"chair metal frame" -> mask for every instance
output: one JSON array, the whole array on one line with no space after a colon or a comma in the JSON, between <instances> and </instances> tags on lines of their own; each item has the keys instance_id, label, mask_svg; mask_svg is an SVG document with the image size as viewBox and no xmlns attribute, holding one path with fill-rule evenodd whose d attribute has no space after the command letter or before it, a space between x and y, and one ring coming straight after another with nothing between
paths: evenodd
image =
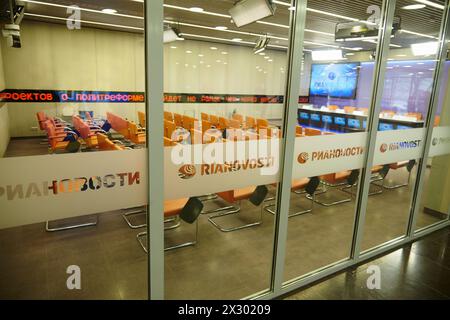
<instances>
[{"instance_id":1,"label":"chair metal frame","mask_svg":"<svg viewBox=\"0 0 450 320\"><path fill-rule=\"evenodd\" d=\"M194 246L197 244L198 240L198 218L195 223L195 229L196 227L195 234L195 239L192 241L190 241L183 243L164 248L164 251L169 251L173 250L190 246ZM147 231L139 232L136 236L136 238L141 247L145 252L146 253L148 253L148 249L147 249L146 245L142 239L143 238L147 235ZM165 228L165 230L171 230L174 228L168 229Z\"/></svg>"},{"instance_id":2,"label":"chair metal frame","mask_svg":"<svg viewBox=\"0 0 450 320\"><path fill-rule=\"evenodd\" d=\"M237 206L233 206L235 205L220 208L213 210L207 212L210 213L217 213L208 217L208 221L214 226L218 229L223 232L230 232L244 229L260 225L262 224L263 216L263 205L261 205L260 213L260 217L257 221L239 226L234 227L226 228L216 222L215 220L226 216L236 214L241 211L241 200L239 200ZM229 209L232 210L225 211ZM206 212L203 214L207 214Z\"/></svg>"},{"instance_id":3,"label":"chair metal frame","mask_svg":"<svg viewBox=\"0 0 450 320\"><path fill-rule=\"evenodd\" d=\"M306 197L304 197L311 201L311 207L305 210L294 213L288 215L288 218L290 218L302 215L307 214L312 212L314 207L315 193L313 193L312 198L313 199L310 199ZM273 215L277 214L276 213L275 209L276 205L274 202L273 204L271 204L264 206L264 210L269 213ZM306 193L306 191L303 191L297 190L292 192L300 195ZM273 207L273 209L269 209L272 207Z\"/></svg>"},{"instance_id":4,"label":"chair metal frame","mask_svg":"<svg viewBox=\"0 0 450 320\"><path fill-rule=\"evenodd\" d=\"M146 210L142 208L136 207L138 208L132 208L132 210L124 213L123 212L122 216L125 221L131 229L139 229L147 226L147 223L141 224L139 225L133 224L129 218L130 216L146 214ZM180 226L180 219L178 215L172 218L166 219L164 221L165 224L174 222L174 224L170 226L164 228L164 230L169 230L177 228Z\"/></svg>"},{"instance_id":5,"label":"chair metal frame","mask_svg":"<svg viewBox=\"0 0 450 320\"><path fill-rule=\"evenodd\" d=\"M350 202L352 201L352 197L339 200L332 202L326 202L318 200L316 196L319 195L327 193L330 189L330 188L334 188L345 193L349 193L344 190L344 189L349 187L348 183L345 182L334 184L329 183L325 181L321 180L320 182L323 187L322 191L316 192L314 195L314 197L309 194L305 197L323 206L328 207ZM341 187L343 188L338 188Z\"/></svg>"},{"instance_id":6,"label":"chair metal frame","mask_svg":"<svg viewBox=\"0 0 450 320\"><path fill-rule=\"evenodd\" d=\"M91 222L79 223L74 224L63 227L57 227L51 228L50 225L51 222L55 222L59 220L48 221L47 219L46 223L46 227L45 228L47 232L55 232L69 230L79 228L87 227L92 226L96 226L98 223L98 216L99 215L95 214L95 222Z\"/></svg>"}]
</instances>

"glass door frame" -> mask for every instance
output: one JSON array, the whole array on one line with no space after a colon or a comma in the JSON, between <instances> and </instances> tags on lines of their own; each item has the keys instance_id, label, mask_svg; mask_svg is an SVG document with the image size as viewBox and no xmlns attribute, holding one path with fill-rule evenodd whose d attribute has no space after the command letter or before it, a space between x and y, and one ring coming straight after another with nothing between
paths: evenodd
<instances>
[{"instance_id":1,"label":"glass door frame","mask_svg":"<svg viewBox=\"0 0 450 320\"><path fill-rule=\"evenodd\" d=\"M371 106L367 125L368 131L365 160L357 197L352 246L350 258L322 268L287 283L283 282L288 226L288 214L290 202L290 187L294 154L295 132L300 84L300 72L303 53L307 0L292 0L290 4L296 8L291 12L284 107L281 148L280 179L277 195L277 212L274 225L272 268L269 291L254 294L243 299L272 299L298 289L320 279L365 261L393 249L413 241L420 237L450 225L450 218L414 232L417 216L419 212L418 197L422 192L426 166L433 133L433 121L438 105L439 91L444 73L444 67L450 35L450 0L446 0L439 40L440 42L437 67L434 76L429 110L425 125L426 131L426 140L411 202L410 213L407 231L404 236L385 243L367 252L361 253L361 243L368 199L371 167L373 163L383 88L393 20L397 0L383 0L381 15L381 25L373 78ZM163 0L144 1L145 25L146 104L148 153L148 207L147 214L148 228L148 276L149 300L164 300L164 231L163 210L164 196L163 189L164 178L161 174L164 170L163 121L164 102L163 79L164 74L163 65Z\"/></svg>"}]
</instances>

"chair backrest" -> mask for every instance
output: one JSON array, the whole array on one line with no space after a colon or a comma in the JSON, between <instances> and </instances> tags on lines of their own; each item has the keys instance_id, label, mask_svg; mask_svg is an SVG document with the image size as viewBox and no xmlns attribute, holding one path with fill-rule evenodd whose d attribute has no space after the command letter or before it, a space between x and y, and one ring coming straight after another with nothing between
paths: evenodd
<instances>
[{"instance_id":1,"label":"chair backrest","mask_svg":"<svg viewBox=\"0 0 450 320\"><path fill-rule=\"evenodd\" d=\"M195 124L196 120L196 119L189 116L183 115L182 119L183 123L183 128L186 128L184 129L189 130L194 129Z\"/></svg>"},{"instance_id":2,"label":"chair backrest","mask_svg":"<svg viewBox=\"0 0 450 320\"><path fill-rule=\"evenodd\" d=\"M214 115L210 115L210 121L213 126L218 127L219 127L220 123L219 125L219 117L218 117Z\"/></svg>"},{"instance_id":3,"label":"chair backrest","mask_svg":"<svg viewBox=\"0 0 450 320\"><path fill-rule=\"evenodd\" d=\"M188 201L181 211L179 215L180 218L184 221L190 224L194 223L198 218L202 211L204 206L203 203L197 198L193 197L188 200Z\"/></svg>"},{"instance_id":4,"label":"chair backrest","mask_svg":"<svg viewBox=\"0 0 450 320\"><path fill-rule=\"evenodd\" d=\"M334 111L340 108L338 107L340 106L335 105L328 105L328 110Z\"/></svg>"},{"instance_id":5,"label":"chair backrest","mask_svg":"<svg viewBox=\"0 0 450 320\"><path fill-rule=\"evenodd\" d=\"M176 144L176 142L175 142L170 139L166 137L164 137L164 146L166 147L171 146L175 146Z\"/></svg>"},{"instance_id":6,"label":"chair backrest","mask_svg":"<svg viewBox=\"0 0 450 320\"><path fill-rule=\"evenodd\" d=\"M246 127L249 128L256 128L256 119L252 117L247 116L246 119Z\"/></svg>"},{"instance_id":7,"label":"chair backrest","mask_svg":"<svg viewBox=\"0 0 450 320\"><path fill-rule=\"evenodd\" d=\"M418 121L423 120L423 116L422 113L418 112L410 112L406 113L406 116L411 117L417 118L415 119Z\"/></svg>"},{"instance_id":8,"label":"chair backrest","mask_svg":"<svg viewBox=\"0 0 450 320\"><path fill-rule=\"evenodd\" d=\"M299 135L303 135L303 128L301 126L297 125L296 128L296 134Z\"/></svg>"},{"instance_id":9,"label":"chair backrest","mask_svg":"<svg viewBox=\"0 0 450 320\"><path fill-rule=\"evenodd\" d=\"M201 120L208 121L210 120L210 116L209 115L205 113L201 113Z\"/></svg>"},{"instance_id":10,"label":"chair backrest","mask_svg":"<svg viewBox=\"0 0 450 320\"><path fill-rule=\"evenodd\" d=\"M176 127L175 123L167 120L164 120L164 136L168 138L168 139L172 139L172 135L176 128Z\"/></svg>"},{"instance_id":11,"label":"chair backrest","mask_svg":"<svg viewBox=\"0 0 450 320\"><path fill-rule=\"evenodd\" d=\"M139 111L138 112L138 117L139 123L141 127L146 128L146 116L145 112Z\"/></svg>"},{"instance_id":12,"label":"chair backrest","mask_svg":"<svg viewBox=\"0 0 450 320\"><path fill-rule=\"evenodd\" d=\"M369 110L369 108L364 107L362 108L357 108L357 111L363 112L363 114L367 115Z\"/></svg>"},{"instance_id":13,"label":"chair backrest","mask_svg":"<svg viewBox=\"0 0 450 320\"><path fill-rule=\"evenodd\" d=\"M264 201L268 193L268 188L264 185L260 185L262 186L258 186L250 197L249 200L253 205L258 206Z\"/></svg>"},{"instance_id":14,"label":"chair backrest","mask_svg":"<svg viewBox=\"0 0 450 320\"><path fill-rule=\"evenodd\" d=\"M164 111L164 119L170 121L174 121L174 114L171 113L173 112L170 112Z\"/></svg>"},{"instance_id":15,"label":"chair backrest","mask_svg":"<svg viewBox=\"0 0 450 320\"><path fill-rule=\"evenodd\" d=\"M260 128L265 128L269 126L268 120L264 119L259 119L255 120L257 121L257 127Z\"/></svg>"},{"instance_id":16,"label":"chair backrest","mask_svg":"<svg viewBox=\"0 0 450 320\"><path fill-rule=\"evenodd\" d=\"M203 135L207 130L211 129L212 125L210 121L206 120L202 120L202 129Z\"/></svg>"},{"instance_id":17,"label":"chair backrest","mask_svg":"<svg viewBox=\"0 0 450 320\"><path fill-rule=\"evenodd\" d=\"M37 112L36 114L40 129L43 130L45 130L45 128L44 124L47 119L47 118L44 112Z\"/></svg>"},{"instance_id":18,"label":"chair backrest","mask_svg":"<svg viewBox=\"0 0 450 320\"><path fill-rule=\"evenodd\" d=\"M312 177L305 188L305 190L308 194L312 196L316 191L320 184L320 180L319 177Z\"/></svg>"},{"instance_id":19,"label":"chair backrest","mask_svg":"<svg viewBox=\"0 0 450 320\"><path fill-rule=\"evenodd\" d=\"M128 121L122 118L121 117L109 112L107 112L107 119L113 129L118 132L122 134L126 133L128 130Z\"/></svg>"},{"instance_id":20,"label":"chair backrest","mask_svg":"<svg viewBox=\"0 0 450 320\"><path fill-rule=\"evenodd\" d=\"M181 127L183 126L183 116L177 113L174 113L173 116L174 122L176 126Z\"/></svg>"},{"instance_id":21,"label":"chair backrest","mask_svg":"<svg viewBox=\"0 0 450 320\"><path fill-rule=\"evenodd\" d=\"M72 118L72 122L74 127L79 133L82 138L85 139L89 138L92 134L89 125L88 125L78 116L73 116Z\"/></svg>"},{"instance_id":22,"label":"chair backrest","mask_svg":"<svg viewBox=\"0 0 450 320\"><path fill-rule=\"evenodd\" d=\"M225 129L229 128L230 124L230 121L227 119L223 117L219 117L219 126L221 129Z\"/></svg>"},{"instance_id":23,"label":"chair backrest","mask_svg":"<svg viewBox=\"0 0 450 320\"><path fill-rule=\"evenodd\" d=\"M229 119L229 127L235 129L240 129L241 127L241 123L240 121L235 119L231 119L230 121Z\"/></svg>"},{"instance_id":24,"label":"chair backrest","mask_svg":"<svg viewBox=\"0 0 450 320\"><path fill-rule=\"evenodd\" d=\"M350 114L354 112L355 110L356 112L356 108L351 106L344 106L344 109L345 113L349 113Z\"/></svg>"},{"instance_id":25,"label":"chair backrest","mask_svg":"<svg viewBox=\"0 0 450 320\"><path fill-rule=\"evenodd\" d=\"M244 116L240 114L233 114L232 117L233 120L237 120L238 121L242 124L244 121Z\"/></svg>"}]
</instances>

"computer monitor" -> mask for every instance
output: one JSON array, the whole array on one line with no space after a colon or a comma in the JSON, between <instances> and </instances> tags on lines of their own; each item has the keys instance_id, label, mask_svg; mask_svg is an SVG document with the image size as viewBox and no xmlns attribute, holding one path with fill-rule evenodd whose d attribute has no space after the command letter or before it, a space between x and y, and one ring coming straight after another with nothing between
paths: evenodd
<instances>
[{"instance_id":1,"label":"computer monitor","mask_svg":"<svg viewBox=\"0 0 450 320\"><path fill-rule=\"evenodd\" d=\"M349 127L358 129L361 128L361 121L357 119L350 119L349 117L348 121L348 125Z\"/></svg>"},{"instance_id":2,"label":"computer monitor","mask_svg":"<svg viewBox=\"0 0 450 320\"><path fill-rule=\"evenodd\" d=\"M300 114L300 118L304 120L309 120L309 118L310 118L308 113L305 112L301 112Z\"/></svg>"},{"instance_id":3,"label":"computer monitor","mask_svg":"<svg viewBox=\"0 0 450 320\"><path fill-rule=\"evenodd\" d=\"M311 120L313 121L320 122L321 120L321 118L319 114L311 114Z\"/></svg>"},{"instance_id":4,"label":"computer monitor","mask_svg":"<svg viewBox=\"0 0 450 320\"><path fill-rule=\"evenodd\" d=\"M322 118L322 122L326 123L331 124L333 123L333 119L332 116L327 115L323 115Z\"/></svg>"},{"instance_id":5,"label":"computer monitor","mask_svg":"<svg viewBox=\"0 0 450 320\"><path fill-rule=\"evenodd\" d=\"M343 117L336 117L335 116L334 121L336 125L345 126L346 124L346 119Z\"/></svg>"},{"instance_id":6,"label":"computer monitor","mask_svg":"<svg viewBox=\"0 0 450 320\"><path fill-rule=\"evenodd\" d=\"M394 130L394 125L392 124L384 123L380 123L379 126L379 131L385 131Z\"/></svg>"},{"instance_id":7,"label":"computer monitor","mask_svg":"<svg viewBox=\"0 0 450 320\"><path fill-rule=\"evenodd\" d=\"M397 125L397 129L399 130L403 130L412 129L411 127L402 125Z\"/></svg>"},{"instance_id":8,"label":"computer monitor","mask_svg":"<svg viewBox=\"0 0 450 320\"><path fill-rule=\"evenodd\" d=\"M364 120L363 123L363 128L366 129L367 127L367 120Z\"/></svg>"}]
</instances>

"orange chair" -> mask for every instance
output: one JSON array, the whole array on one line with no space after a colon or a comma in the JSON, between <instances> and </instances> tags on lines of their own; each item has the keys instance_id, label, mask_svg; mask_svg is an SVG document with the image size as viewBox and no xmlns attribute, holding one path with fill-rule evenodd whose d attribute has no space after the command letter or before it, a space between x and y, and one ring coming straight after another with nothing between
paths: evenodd
<instances>
[{"instance_id":1,"label":"orange chair","mask_svg":"<svg viewBox=\"0 0 450 320\"><path fill-rule=\"evenodd\" d=\"M165 137L171 140L173 137L172 138L173 133L176 129L176 127L175 123L167 120L164 120L164 137Z\"/></svg>"},{"instance_id":2,"label":"orange chair","mask_svg":"<svg viewBox=\"0 0 450 320\"><path fill-rule=\"evenodd\" d=\"M352 114L355 110L356 112L356 108L351 106L344 106L344 109L345 113L350 114Z\"/></svg>"},{"instance_id":3,"label":"orange chair","mask_svg":"<svg viewBox=\"0 0 450 320\"><path fill-rule=\"evenodd\" d=\"M241 209L240 204L242 200L249 200L254 206L259 206L263 203L268 191L267 186L260 186L256 187L252 186L250 187L217 193L218 196L228 203L232 205L201 213L205 214L209 214L214 213L216 214L209 216L208 220L218 229L223 232L228 232L240 230L251 227L257 226L262 223L262 212L263 208L261 206L261 213L259 219L255 222L233 227L226 228L218 224L215 220L222 217L238 213ZM239 205L235 205L236 202Z\"/></svg>"},{"instance_id":4,"label":"orange chair","mask_svg":"<svg viewBox=\"0 0 450 320\"><path fill-rule=\"evenodd\" d=\"M105 150L114 151L123 150L126 148L122 145L124 144L119 145L109 140L107 136L101 133L98 133L97 136L98 146L100 150ZM120 143L119 140L118 143Z\"/></svg>"},{"instance_id":5,"label":"orange chair","mask_svg":"<svg viewBox=\"0 0 450 320\"><path fill-rule=\"evenodd\" d=\"M439 115L437 115L436 117L435 115L434 126L435 127L436 127L440 125L440 120L441 120Z\"/></svg>"},{"instance_id":6,"label":"orange chair","mask_svg":"<svg viewBox=\"0 0 450 320\"><path fill-rule=\"evenodd\" d=\"M181 126L187 130L190 130L195 128L195 122L197 122L198 121L194 118L189 116L183 115L182 118L183 125Z\"/></svg>"},{"instance_id":7,"label":"orange chair","mask_svg":"<svg viewBox=\"0 0 450 320\"><path fill-rule=\"evenodd\" d=\"M175 218L175 221L179 221L179 219L189 224L195 223L195 238L191 241L186 242L168 247L163 250L167 251L177 249L190 246L196 246L198 239L198 218L203 208L203 204L199 199L195 198L184 198L182 199L172 200L168 200L164 201L164 217L167 219ZM147 242L143 240L147 235L147 231L137 234L137 239L140 245L145 252L148 253L148 250L145 242ZM170 230L174 229L179 226L178 222L175 226L170 227L166 227L165 230Z\"/></svg>"},{"instance_id":8,"label":"orange chair","mask_svg":"<svg viewBox=\"0 0 450 320\"><path fill-rule=\"evenodd\" d=\"M304 128L298 125L296 127L296 137L301 137L305 136L304 132Z\"/></svg>"},{"instance_id":9,"label":"orange chair","mask_svg":"<svg viewBox=\"0 0 450 320\"><path fill-rule=\"evenodd\" d=\"M245 128L248 129L255 129L256 127L256 119L252 117L247 116L246 119L245 124Z\"/></svg>"},{"instance_id":10,"label":"orange chair","mask_svg":"<svg viewBox=\"0 0 450 320\"><path fill-rule=\"evenodd\" d=\"M146 138L145 129L141 128L138 127L137 124L131 121L128 121L129 134L129 138L133 143L138 144L145 144L146 142Z\"/></svg>"},{"instance_id":11,"label":"orange chair","mask_svg":"<svg viewBox=\"0 0 450 320\"><path fill-rule=\"evenodd\" d=\"M229 128L230 126L230 120L227 119L223 117L219 117L219 129L223 130Z\"/></svg>"},{"instance_id":12,"label":"orange chair","mask_svg":"<svg viewBox=\"0 0 450 320\"><path fill-rule=\"evenodd\" d=\"M173 121L177 127L183 127L183 119L182 115L178 114L179 113L174 113L173 116ZM168 121L170 121L169 119Z\"/></svg>"},{"instance_id":13,"label":"orange chair","mask_svg":"<svg viewBox=\"0 0 450 320\"><path fill-rule=\"evenodd\" d=\"M213 126L219 129L220 124L219 121L219 117L218 117L214 115L210 115L210 121Z\"/></svg>"},{"instance_id":14,"label":"orange chair","mask_svg":"<svg viewBox=\"0 0 450 320\"><path fill-rule=\"evenodd\" d=\"M112 113L108 112L107 113L107 119L113 129L127 139L130 139L130 137L128 125L128 121Z\"/></svg>"},{"instance_id":15,"label":"orange chair","mask_svg":"<svg viewBox=\"0 0 450 320\"><path fill-rule=\"evenodd\" d=\"M364 115L368 115L369 109L370 108L357 108L357 111L359 111L363 113Z\"/></svg>"},{"instance_id":16,"label":"orange chair","mask_svg":"<svg viewBox=\"0 0 450 320\"><path fill-rule=\"evenodd\" d=\"M407 117L411 117L416 118L416 121L420 121L423 120L423 116L422 113L418 112L409 112L405 114Z\"/></svg>"},{"instance_id":17,"label":"orange chair","mask_svg":"<svg viewBox=\"0 0 450 320\"><path fill-rule=\"evenodd\" d=\"M269 127L269 123L268 120L264 119L257 119L256 121L256 125L258 129L261 128L265 128Z\"/></svg>"},{"instance_id":18,"label":"orange chair","mask_svg":"<svg viewBox=\"0 0 450 320\"><path fill-rule=\"evenodd\" d=\"M408 177L406 182L392 185L387 185L383 179L383 182L382 187L390 190L408 186L410 183L413 168L414 168L416 164L416 160L410 160L408 161L403 161L395 163L389 165L389 169L394 170L398 170L403 168L407 168L406 169L408 173Z\"/></svg>"},{"instance_id":19,"label":"orange chair","mask_svg":"<svg viewBox=\"0 0 450 320\"><path fill-rule=\"evenodd\" d=\"M240 114L233 114L232 117L232 119L237 121L242 125L244 122L244 116Z\"/></svg>"},{"instance_id":20,"label":"orange chair","mask_svg":"<svg viewBox=\"0 0 450 320\"><path fill-rule=\"evenodd\" d=\"M231 119L230 121L229 119L229 127L235 129L240 129L241 127L241 121L235 119Z\"/></svg>"},{"instance_id":21,"label":"orange chair","mask_svg":"<svg viewBox=\"0 0 450 320\"><path fill-rule=\"evenodd\" d=\"M174 114L173 114L170 112L164 111L164 119L168 121L172 121L173 123L174 119Z\"/></svg>"},{"instance_id":22,"label":"orange chair","mask_svg":"<svg viewBox=\"0 0 450 320\"><path fill-rule=\"evenodd\" d=\"M201 120L208 121L210 120L210 116L209 115L205 113L201 113Z\"/></svg>"},{"instance_id":23,"label":"orange chair","mask_svg":"<svg viewBox=\"0 0 450 320\"><path fill-rule=\"evenodd\" d=\"M333 111L337 110L338 108L339 110L339 106L335 105L328 105L328 110Z\"/></svg>"},{"instance_id":24,"label":"orange chair","mask_svg":"<svg viewBox=\"0 0 450 320\"><path fill-rule=\"evenodd\" d=\"M70 142L71 141L63 141L69 136L67 135L72 135L74 139L78 139L78 136L73 132L57 132L55 127L51 121L47 120L44 124L44 127L47 134L49 150L53 152L55 152L61 150L66 150Z\"/></svg>"},{"instance_id":25,"label":"orange chair","mask_svg":"<svg viewBox=\"0 0 450 320\"><path fill-rule=\"evenodd\" d=\"M164 147L168 147L175 146L177 143L166 137L164 137Z\"/></svg>"},{"instance_id":26,"label":"orange chair","mask_svg":"<svg viewBox=\"0 0 450 320\"><path fill-rule=\"evenodd\" d=\"M139 124L142 128L146 128L146 116L145 112L138 111L138 116Z\"/></svg>"}]
</instances>

